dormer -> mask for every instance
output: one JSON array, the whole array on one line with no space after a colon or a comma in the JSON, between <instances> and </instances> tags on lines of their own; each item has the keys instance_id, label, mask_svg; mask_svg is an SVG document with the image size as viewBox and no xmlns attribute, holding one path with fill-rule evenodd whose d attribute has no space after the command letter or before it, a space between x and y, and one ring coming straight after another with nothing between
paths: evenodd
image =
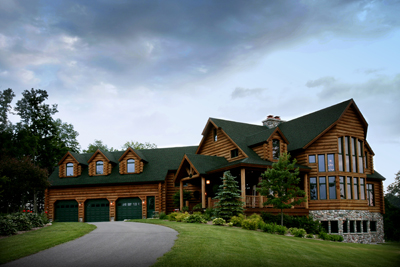
<instances>
[{"instance_id":1,"label":"dormer","mask_svg":"<svg viewBox=\"0 0 400 267\"><path fill-rule=\"evenodd\" d=\"M58 164L59 166L59 177L63 178L80 176L82 171L82 164L86 164L83 162L78 161L79 154L76 154L71 152L67 152Z\"/></svg>"},{"instance_id":2,"label":"dormer","mask_svg":"<svg viewBox=\"0 0 400 267\"><path fill-rule=\"evenodd\" d=\"M278 161L280 154L287 152L287 145L290 144L280 129L277 127L272 130L271 128L272 133L265 132L265 134L261 133L248 138L257 140L263 135L265 137L264 141L258 142L250 145L253 151L257 153L262 159L272 161Z\"/></svg>"},{"instance_id":3,"label":"dormer","mask_svg":"<svg viewBox=\"0 0 400 267\"><path fill-rule=\"evenodd\" d=\"M137 150L132 149L134 148L129 147L119 159L119 173L122 174L137 174L143 172L144 160L145 162L144 156Z\"/></svg>"},{"instance_id":4,"label":"dormer","mask_svg":"<svg viewBox=\"0 0 400 267\"><path fill-rule=\"evenodd\" d=\"M116 163L107 152L101 151L103 150L98 149L91 157L88 161L89 169L89 176L98 176L107 175L111 174L113 165L113 162L116 166Z\"/></svg>"}]
</instances>

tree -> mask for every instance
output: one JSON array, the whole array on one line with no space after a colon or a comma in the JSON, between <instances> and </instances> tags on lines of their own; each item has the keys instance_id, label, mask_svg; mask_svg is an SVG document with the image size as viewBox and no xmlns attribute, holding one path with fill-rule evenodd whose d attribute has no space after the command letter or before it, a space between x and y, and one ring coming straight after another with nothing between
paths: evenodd
<instances>
[{"instance_id":1,"label":"tree","mask_svg":"<svg viewBox=\"0 0 400 267\"><path fill-rule=\"evenodd\" d=\"M391 200L390 202L386 196L385 198L385 214L383 214L384 224L384 228L385 240L388 241L400 241L400 230L398 226L400 219L400 208L399 208L394 205L392 205Z\"/></svg>"},{"instance_id":2,"label":"tree","mask_svg":"<svg viewBox=\"0 0 400 267\"><path fill-rule=\"evenodd\" d=\"M2 92L0 90L0 132L4 131L7 127L9 125L8 116L9 111L10 113L11 107L11 103L15 95L12 89L8 88Z\"/></svg>"},{"instance_id":3,"label":"tree","mask_svg":"<svg viewBox=\"0 0 400 267\"><path fill-rule=\"evenodd\" d=\"M153 149L157 148L157 145L153 143L148 142L142 143L137 142L133 141L127 141L122 147L123 151L124 150L128 149L128 147L132 147L134 149Z\"/></svg>"},{"instance_id":4,"label":"tree","mask_svg":"<svg viewBox=\"0 0 400 267\"><path fill-rule=\"evenodd\" d=\"M65 152L63 154L67 153L67 151L70 151L78 153L80 152L80 146L78 140L77 142L77 137L79 134L78 132L74 130L74 128L72 124L65 123L60 120L62 119L58 119L55 121L55 125L57 129L57 135L59 142L62 147L61 149L64 149Z\"/></svg>"},{"instance_id":5,"label":"tree","mask_svg":"<svg viewBox=\"0 0 400 267\"><path fill-rule=\"evenodd\" d=\"M290 164L290 154L286 153L282 153L279 158L278 162L272 164L272 168L266 170L262 175L263 179L259 184L260 188L257 189L260 194L267 197L267 201L262 204L267 205L273 204L274 208L281 210L281 224L283 227L283 209L287 209L306 201L306 198L300 198L295 200L296 197L304 196L305 192L296 185L300 183L299 169L295 168L296 158Z\"/></svg>"},{"instance_id":6,"label":"tree","mask_svg":"<svg viewBox=\"0 0 400 267\"><path fill-rule=\"evenodd\" d=\"M110 152L117 151L117 150L112 147L110 148L105 144L103 144L102 140L99 140L95 139L93 143L94 144L89 144L87 149L82 151L84 152L82 153L93 153L97 151L97 149L101 149L101 150Z\"/></svg>"},{"instance_id":7,"label":"tree","mask_svg":"<svg viewBox=\"0 0 400 267\"><path fill-rule=\"evenodd\" d=\"M244 202L240 200L241 198L241 192L238 187L238 182L234 179L237 178L231 175L230 171L225 171L222 178L222 185L220 185L216 196L217 197L213 198L219 200L215 203L216 209L215 207L217 213L219 217L221 217L226 220L230 220L234 216L238 216L239 214L243 214L244 210L243 206Z\"/></svg>"},{"instance_id":8,"label":"tree","mask_svg":"<svg viewBox=\"0 0 400 267\"><path fill-rule=\"evenodd\" d=\"M395 182L394 182L387 187L387 192L385 196L386 198L390 203L398 208L400 208L400 171L396 174L395 178Z\"/></svg>"}]
</instances>

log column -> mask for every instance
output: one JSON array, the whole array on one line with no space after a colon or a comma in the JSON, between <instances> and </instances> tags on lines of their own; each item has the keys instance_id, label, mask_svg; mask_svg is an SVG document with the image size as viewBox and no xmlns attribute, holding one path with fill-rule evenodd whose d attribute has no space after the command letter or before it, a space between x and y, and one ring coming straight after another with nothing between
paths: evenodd
<instances>
[{"instance_id":1,"label":"log column","mask_svg":"<svg viewBox=\"0 0 400 267\"><path fill-rule=\"evenodd\" d=\"M180 211L182 211L183 207L183 182L181 179L180 184Z\"/></svg>"},{"instance_id":2,"label":"log column","mask_svg":"<svg viewBox=\"0 0 400 267\"><path fill-rule=\"evenodd\" d=\"M308 177L307 172L304 176L304 188L306 200L305 204L305 208L307 209L309 208L308 201Z\"/></svg>"},{"instance_id":3,"label":"log column","mask_svg":"<svg viewBox=\"0 0 400 267\"><path fill-rule=\"evenodd\" d=\"M201 196L202 202L202 209L205 209L206 207L206 199L205 192L206 194L205 190L206 191L205 189L206 185L205 181L205 177L201 177L201 190L202 198Z\"/></svg>"},{"instance_id":4,"label":"log column","mask_svg":"<svg viewBox=\"0 0 400 267\"><path fill-rule=\"evenodd\" d=\"M245 174L245 170L243 167L241 170L241 191L242 201L246 203L246 189Z\"/></svg>"}]
</instances>

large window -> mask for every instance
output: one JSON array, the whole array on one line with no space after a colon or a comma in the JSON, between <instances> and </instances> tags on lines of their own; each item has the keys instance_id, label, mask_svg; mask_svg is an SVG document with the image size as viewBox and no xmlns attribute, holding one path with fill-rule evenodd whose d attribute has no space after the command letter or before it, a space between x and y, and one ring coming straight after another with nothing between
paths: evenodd
<instances>
[{"instance_id":1,"label":"large window","mask_svg":"<svg viewBox=\"0 0 400 267\"><path fill-rule=\"evenodd\" d=\"M73 163L67 163L66 166L66 176L73 176L74 174L74 168Z\"/></svg>"},{"instance_id":2,"label":"large window","mask_svg":"<svg viewBox=\"0 0 400 267\"><path fill-rule=\"evenodd\" d=\"M323 200L327 199L327 192L326 181L326 177L319 177L319 192L320 198L318 199Z\"/></svg>"},{"instance_id":3,"label":"large window","mask_svg":"<svg viewBox=\"0 0 400 267\"><path fill-rule=\"evenodd\" d=\"M363 148L363 141L357 138L353 137L346 136L344 137L338 137L338 165L339 171L352 172L357 173L364 173L364 164L367 169L366 154ZM328 163L329 165L329 158Z\"/></svg>"},{"instance_id":4,"label":"large window","mask_svg":"<svg viewBox=\"0 0 400 267\"><path fill-rule=\"evenodd\" d=\"M96 174L103 174L103 161L97 161L96 164Z\"/></svg>"},{"instance_id":5,"label":"large window","mask_svg":"<svg viewBox=\"0 0 400 267\"><path fill-rule=\"evenodd\" d=\"M326 171L325 162L325 156L324 154L320 154L319 156L318 154L318 171L320 172L324 172Z\"/></svg>"},{"instance_id":6,"label":"large window","mask_svg":"<svg viewBox=\"0 0 400 267\"><path fill-rule=\"evenodd\" d=\"M374 185L372 184L367 184L367 191L368 205L371 206L375 206L374 189Z\"/></svg>"},{"instance_id":7,"label":"large window","mask_svg":"<svg viewBox=\"0 0 400 267\"><path fill-rule=\"evenodd\" d=\"M346 199L345 181L345 177L344 176L340 176L339 178L340 188L340 195L341 199Z\"/></svg>"},{"instance_id":8,"label":"large window","mask_svg":"<svg viewBox=\"0 0 400 267\"><path fill-rule=\"evenodd\" d=\"M273 145L272 151L273 155L272 154L273 158L274 159L279 159L280 153L280 141L277 139L273 139L272 145Z\"/></svg>"},{"instance_id":9,"label":"large window","mask_svg":"<svg viewBox=\"0 0 400 267\"><path fill-rule=\"evenodd\" d=\"M360 140L358 140L358 144L357 148L359 161L358 164L359 169L359 173L364 173L363 158L363 142Z\"/></svg>"},{"instance_id":10,"label":"large window","mask_svg":"<svg viewBox=\"0 0 400 267\"><path fill-rule=\"evenodd\" d=\"M347 199L352 199L352 190L351 177L347 177Z\"/></svg>"},{"instance_id":11,"label":"large window","mask_svg":"<svg viewBox=\"0 0 400 267\"><path fill-rule=\"evenodd\" d=\"M360 178L360 194L361 198L359 199L365 200L365 178Z\"/></svg>"},{"instance_id":12,"label":"large window","mask_svg":"<svg viewBox=\"0 0 400 267\"><path fill-rule=\"evenodd\" d=\"M334 154L329 154L327 155L328 165L328 171L330 172L335 171L335 159Z\"/></svg>"},{"instance_id":13,"label":"large window","mask_svg":"<svg viewBox=\"0 0 400 267\"><path fill-rule=\"evenodd\" d=\"M357 164L356 147L356 138L352 137L354 138L351 138L351 146L352 160L352 164L351 162L352 168L352 172L357 172Z\"/></svg>"},{"instance_id":14,"label":"large window","mask_svg":"<svg viewBox=\"0 0 400 267\"><path fill-rule=\"evenodd\" d=\"M310 177L310 199L312 200L316 200L318 199L317 190L317 178L315 177Z\"/></svg>"},{"instance_id":15,"label":"large window","mask_svg":"<svg viewBox=\"0 0 400 267\"><path fill-rule=\"evenodd\" d=\"M128 173L132 173L135 172L135 160L133 159L128 159L127 162L127 171Z\"/></svg>"},{"instance_id":16,"label":"large window","mask_svg":"<svg viewBox=\"0 0 400 267\"><path fill-rule=\"evenodd\" d=\"M345 170L346 172L350 172L350 152L349 141L349 137L346 136L345 139Z\"/></svg>"},{"instance_id":17,"label":"large window","mask_svg":"<svg viewBox=\"0 0 400 267\"><path fill-rule=\"evenodd\" d=\"M344 171L343 154L343 139L344 138L340 137L338 139L338 159L339 171Z\"/></svg>"},{"instance_id":18,"label":"large window","mask_svg":"<svg viewBox=\"0 0 400 267\"><path fill-rule=\"evenodd\" d=\"M329 199L336 199L336 178L335 176L331 176L328 178L329 182Z\"/></svg>"},{"instance_id":19,"label":"large window","mask_svg":"<svg viewBox=\"0 0 400 267\"><path fill-rule=\"evenodd\" d=\"M353 179L353 185L354 191L353 189L354 199L359 199L358 184L358 179L359 178L355 177Z\"/></svg>"}]
</instances>

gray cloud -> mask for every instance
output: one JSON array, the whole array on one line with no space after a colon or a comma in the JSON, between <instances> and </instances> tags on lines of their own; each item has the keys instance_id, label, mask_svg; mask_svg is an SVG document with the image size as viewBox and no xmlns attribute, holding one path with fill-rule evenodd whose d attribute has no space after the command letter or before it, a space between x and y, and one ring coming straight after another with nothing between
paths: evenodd
<instances>
[{"instance_id":1,"label":"gray cloud","mask_svg":"<svg viewBox=\"0 0 400 267\"><path fill-rule=\"evenodd\" d=\"M249 89L238 87L232 92L231 96L232 98L233 99L238 98L242 98L252 96L258 96L267 89L257 88L253 89Z\"/></svg>"},{"instance_id":2,"label":"gray cloud","mask_svg":"<svg viewBox=\"0 0 400 267\"><path fill-rule=\"evenodd\" d=\"M310 88L314 87L323 86L328 86L336 82L336 80L335 78L330 76L325 76L327 77L322 77L318 79L314 80L311 80L307 81L306 86Z\"/></svg>"}]
</instances>

